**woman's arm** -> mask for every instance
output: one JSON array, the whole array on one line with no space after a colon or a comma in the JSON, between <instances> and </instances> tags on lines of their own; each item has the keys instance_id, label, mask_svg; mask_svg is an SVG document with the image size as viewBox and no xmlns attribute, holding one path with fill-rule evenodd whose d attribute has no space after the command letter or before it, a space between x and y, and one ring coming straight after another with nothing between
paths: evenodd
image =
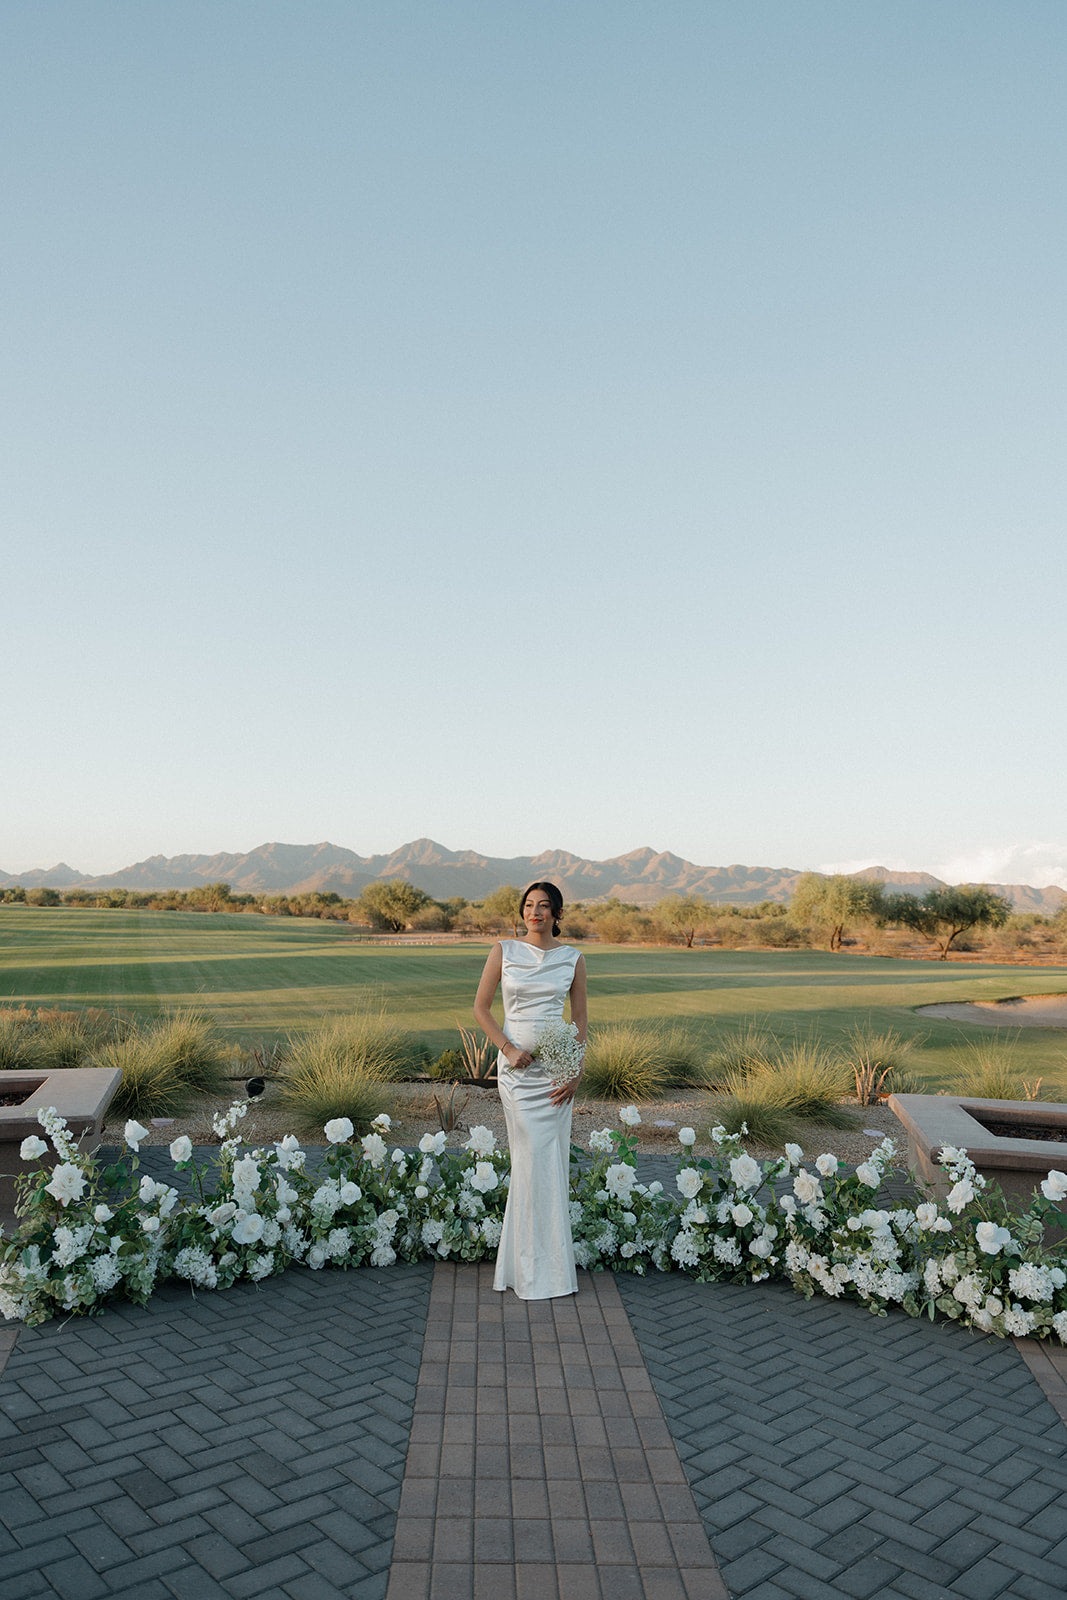
<instances>
[{"instance_id":1,"label":"woman's arm","mask_svg":"<svg viewBox=\"0 0 1067 1600\"><path fill-rule=\"evenodd\" d=\"M580 1041L584 1044L587 1037L587 994L586 971L583 955L579 954L575 966L575 973L569 993L570 1019L576 1028ZM581 1076L580 1072L577 1077L553 1089L550 1097L553 1104L559 1105L564 1104L575 1095Z\"/></svg>"},{"instance_id":2,"label":"woman's arm","mask_svg":"<svg viewBox=\"0 0 1067 1600\"><path fill-rule=\"evenodd\" d=\"M488 957L479 983L474 1006L475 1021L492 1043L502 1052L513 1069L522 1069L529 1065L533 1058L530 1052L521 1049L510 1041L496 1022L491 1009L502 974L502 947L498 941L493 947Z\"/></svg>"}]
</instances>

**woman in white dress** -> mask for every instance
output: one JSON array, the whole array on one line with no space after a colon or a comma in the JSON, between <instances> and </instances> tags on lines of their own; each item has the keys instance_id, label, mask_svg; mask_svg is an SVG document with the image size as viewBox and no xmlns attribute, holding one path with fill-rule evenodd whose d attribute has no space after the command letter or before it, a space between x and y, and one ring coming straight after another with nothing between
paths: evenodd
<instances>
[{"instance_id":1,"label":"woman in white dress","mask_svg":"<svg viewBox=\"0 0 1067 1600\"><path fill-rule=\"evenodd\" d=\"M573 1099L578 1079L556 1086L545 1067L533 1058L538 1032L546 1021L560 1019L569 997L570 1017L584 1043L587 1025L585 963L581 953L557 939L564 900L556 884L535 882L522 895L519 913L527 928L526 938L498 942L488 957L477 992L473 1016L483 1031L498 1048L498 1084L506 1119L511 1157L511 1178L493 1285L498 1291L512 1288L521 1299L542 1299L575 1293L577 1285L569 1209L569 1163ZM504 1002L504 1028L498 1026L491 1009L498 986Z\"/></svg>"}]
</instances>

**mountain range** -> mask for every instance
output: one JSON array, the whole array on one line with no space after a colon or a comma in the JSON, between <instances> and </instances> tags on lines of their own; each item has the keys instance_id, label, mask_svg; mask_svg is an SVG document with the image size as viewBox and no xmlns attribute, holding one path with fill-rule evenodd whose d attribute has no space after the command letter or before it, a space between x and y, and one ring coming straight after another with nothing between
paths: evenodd
<instances>
[{"instance_id":1,"label":"mountain range","mask_svg":"<svg viewBox=\"0 0 1067 1600\"><path fill-rule=\"evenodd\" d=\"M225 880L237 894L332 892L355 898L368 883L385 878L407 879L438 900L460 895L475 901L502 884L521 885L543 877L558 883L569 901L599 901L615 896L631 903L650 904L668 894L698 895L716 903L786 902L792 895L803 869L745 866L705 867L647 847L599 862L560 849L510 858L489 857L470 850L456 852L424 837L387 854L364 856L329 843L305 845L266 843L249 852L150 857L114 873L96 876L82 874L64 863L15 875L0 872L0 888L10 887L186 889ZM1067 901L1065 888L995 884L989 886L1009 900L1015 910L1054 915ZM873 866L853 875L861 879L879 879L901 892L920 894L943 883L929 873L899 872Z\"/></svg>"}]
</instances>

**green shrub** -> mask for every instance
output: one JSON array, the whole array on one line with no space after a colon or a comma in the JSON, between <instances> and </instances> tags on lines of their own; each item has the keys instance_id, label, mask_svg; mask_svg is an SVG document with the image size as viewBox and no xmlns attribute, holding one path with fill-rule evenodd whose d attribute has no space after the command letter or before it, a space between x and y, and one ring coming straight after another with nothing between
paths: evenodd
<instances>
[{"instance_id":1,"label":"green shrub","mask_svg":"<svg viewBox=\"0 0 1067 1600\"><path fill-rule=\"evenodd\" d=\"M404 1036L383 1017L359 1013L335 1019L318 1031L290 1038L280 1082L281 1096L304 1132L321 1132L326 1121L343 1116L351 1118L358 1132L366 1132L374 1118L388 1107L391 1099L385 1082L395 1076L396 1063L408 1060L408 1046Z\"/></svg>"},{"instance_id":2,"label":"green shrub","mask_svg":"<svg viewBox=\"0 0 1067 1600\"><path fill-rule=\"evenodd\" d=\"M33 1014L26 1007L18 1010L8 1009L0 1010L0 1070L22 1071L34 1065L34 1044Z\"/></svg>"},{"instance_id":3,"label":"green shrub","mask_svg":"<svg viewBox=\"0 0 1067 1600\"><path fill-rule=\"evenodd\" d=\"M596 1098L626 1101L644 1101L660 1096L668 1084L669 1076L660 1056L655 1035L631 1025L619 1024L600 1029L590 1035L586 1051L581 1086L582 1092Z\"/></svg>"},{"instance_id":4,"label":"green shrub","mask_svg":"<svg viewBox=\"0 0 1067 1600\"><path fill-rule=\"evenodd\" d=\"M225 1091L227 1081L226 1066L228 1052L216 1033L210 1020L202 1013L192 1010L175 1012L156 1023L144 1037L158 1049L161 1060L169 1063L178 1079L197 1095L218 1095Z\"/></svg>"},{"instance_id":5,"label":"green shrub","mask_svg":"<svg viewBox=\"0 0 1067 1600\"><path fill-rule=\"evenodd\" d=\"M683 1026L673 1025L662 1029L654 1035L657 1055L669 1086L703 1088L708 1086L709 1079L705 1052Z\"/></svg>"},{"instance_id":6,"label":"green shrub","mask_svg":"<svg viewBox=\"0 0 1067 1600\"><path fill-rule=\"evenodd\" d=\"M846 1058L854 1079L856 1097L859 1105L871 1105L893 1092L910 1092L896 1087L903 1069L917 1042L914 1038L905 1039L891 1029L879 1033L869 1026L852 1029L847 1037Z\"/></svg>"},{"instance_id":7,"label":"green shrub","mask_svg":"<svg viewBox=\"0 0 1067 1600\"><path fill-rule=\"evenodd\" d=\"M980 1040L957 1050L950 1059L957 1072L950 1084L949 1092L978 1099L1031 1100L1051 1098L1051 1091L1042 1090L1041 1080L1029 1081L1024 1079L1013 1052L1016 1036L1012 1036L1007 1040Z\"/></svg>"},{"instance_id":8,"label":"green shrub","mask_svg":"<svg viewBox=\"0 0 1067 1600\"><path fill-rule=\"evenodd\" d=\"M724 1082L725 1097L716 1104L712 1122L721 1124L728 1132L744 1136L755 1143L773 1148L780 1148L796 1132L796 1119L792 1111L775 1096L772 1085L765 1077L753 1078L740 1073Z\"/></svg>"},{"instance_id":9,"label":"green shrub","mask_svg":"<svg viewBox=\"0 0 1067 1600\"><path fill-rule=\"evenodd\" d=\"M454 1049L445 1049L431 1067L429 1072L433 1078L448 1081L465 1079L468 1075L462 1051Z\"/></svg>"},{"instance_id":10,"label":"green shrub","mask_svg":"<svg viewBox=\"0 0 1067 1600\"><path fill-rule=\"evenodd\" d=\"M756 1074L752 1087L796 1117L817 1121L826 1126L844 1128L854 1126L855 1117L839 1104L851 1087L848 1065L839 1057L812 1042L798 1041L785 1049L774 1063Z\"/></svg>"},{"instance_id":11,"label":"green shrub","mask_svg":"<svg viewBox=\"0 0 1067 1600\"><path fill-rule=\"evenodd\" d=\"M777 1059L779 1052L778 1041L758 1021L751 1021L726 1036L714 1047L709 1057L707 1069L710 1081L717 1085L764 1070Z\"/></svg>"},{"instance_id":12,"label":"green shrub","mask_svg":"<svg viewBox=\"0 0 1067 1600\"><path fill-rule=\"evenodd\" d=\"M144 1035L132 1035L105 1045L94 1056L94 1065L107 1068L120 1068L123 1082L111 1104L109 1115L113 1117L132 1117L142 1120L153 1117L171 1116L186 1109L193 1097L193 1091L176 1066L173 1054L157 1034L150 1032Z\"/></svg>"}]
</instances>

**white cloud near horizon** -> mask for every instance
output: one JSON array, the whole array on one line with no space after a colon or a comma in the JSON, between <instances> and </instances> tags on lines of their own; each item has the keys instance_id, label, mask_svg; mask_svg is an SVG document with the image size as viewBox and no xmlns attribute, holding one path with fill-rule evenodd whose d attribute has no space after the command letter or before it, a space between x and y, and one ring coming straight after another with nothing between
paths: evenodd
<instances>
[{"instance_id":1,"label":"white cloud near horizon","mask_svg":"<svg viewBox=\"0 0 1067 1600\"><path fill-rule=\"evenodd\" d=\"M983 846L965 850L943 861L918 865L912 861L879 859L872 857L822 864L817 870L826 873L854 873L876 864L894 871L926 871L948 883L985 883L1024 884L1036 888L1053 886L1067 888L1067 844L1036 842Z\"/></svg>"}]
</instances>

